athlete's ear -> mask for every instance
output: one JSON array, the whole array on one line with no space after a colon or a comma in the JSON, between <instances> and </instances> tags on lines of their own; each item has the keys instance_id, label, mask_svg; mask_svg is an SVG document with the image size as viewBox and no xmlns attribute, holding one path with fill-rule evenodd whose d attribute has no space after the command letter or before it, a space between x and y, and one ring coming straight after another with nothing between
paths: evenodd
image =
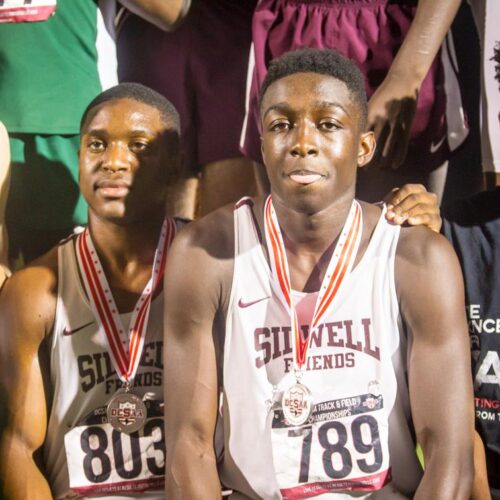
<instances>
[{"instance_id":1,"label":"athlete's ear","mask_svg":"<svg viewBox=\"0 0 500 500\"><path fill-rule=\"evenodd\" d=\"M360 169L370 162L374 154L376 147L376 143L374 134L372 131L368 131L361 134L359 140L357 164Z\"/></svg>"}]
</instances>

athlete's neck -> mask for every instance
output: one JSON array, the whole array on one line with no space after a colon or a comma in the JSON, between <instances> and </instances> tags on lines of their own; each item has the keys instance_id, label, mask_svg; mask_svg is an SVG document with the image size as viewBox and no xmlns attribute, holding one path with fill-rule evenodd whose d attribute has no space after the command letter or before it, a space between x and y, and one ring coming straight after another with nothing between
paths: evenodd
<instances>
[{"instance_id":1,"label":"athlete's neck","mask_svg":"<svg viewBox=\"0 0 500 500\"><path fill-rule=\"evenodd\" d=\"M298 211L291 207L278 197L273 196L273 204L278 220L287 252L297 253L302 252L323 254L337 239L347 218L353 200L353 196L347 196L337 200L320 211Z\"/></svg>"},{"instance_id":2,"label":"athlete's neck","mask_svg":"<svg viewBox=\"0 0 500 500\"><path fill-rule=\"evenodd\" d=\"M150 277L156 249L164 217L161 213L157 215L143 219L138 223L120 224L100 218L89 212L89 231L98 254L109 284L111 288L125 290L134 294L140 293Z\"/></svg>"}]
</instances>

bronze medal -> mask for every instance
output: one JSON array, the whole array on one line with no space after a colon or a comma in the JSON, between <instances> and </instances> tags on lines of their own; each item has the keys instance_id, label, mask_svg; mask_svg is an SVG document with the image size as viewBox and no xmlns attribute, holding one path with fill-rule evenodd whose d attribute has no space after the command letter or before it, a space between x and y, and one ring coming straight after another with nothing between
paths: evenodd
<instances>
[{"instance_id":1,"label":"bronze medal","mask_svg":"<svg viewBox=\"0 0 500 500\"><path fill-rule=\"evenodd\" d=\"M311 416L313 408L312 393L306 386L300 383L296 383L283 392L282 401L282 410L285 418L290 425L295 426L299 426L307 422Z\"/></svg>"},{"instance_id":2,"label":"bronze medal","mask_svg":"<svg viewBox=\"0 0 500 500\"><path fill-rule=\"evenodd\" d=\"M121 392L114 395L107 406L107 415L108 421L114 429L129 434L142 429L146 421L147 413L147 409L143 401L136 395L130 392Z\"/></svg>"}]
</instances>

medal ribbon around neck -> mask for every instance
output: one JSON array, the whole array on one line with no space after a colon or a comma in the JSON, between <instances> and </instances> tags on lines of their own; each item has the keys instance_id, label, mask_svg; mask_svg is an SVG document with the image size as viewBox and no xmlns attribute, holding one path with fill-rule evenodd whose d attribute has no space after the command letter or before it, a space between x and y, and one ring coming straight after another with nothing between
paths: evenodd
<instances>
[{"instance_id":1,"label":"medal ribbon around neck","mask_svg":"<svg viewBox=\"0 0 500 500\"><path fill-rule=\"evenodd\" d=\"M353 200L349 213L342 229L321 285L309 331L308 337L304 339L300 331L296 310L291 295L291 286L289 268L284 244L280 228L270 194L266 201L264 211L264 222L267 246L272 272L279 298L284 306L290 313L292 329L294 364L295 371L300 372L307 359L307 354L312 334L325 316L331 310L333 302L346 278L351 271L358 251L362 232L362 212L361 207L357 201Z\"/></svg>"},{"instance_id":2,"label":"medal ribbon around neck","mask_svg":"<svg viewBox=\"0 0 500 500\"><path fill-rule=\"evenodd\" d=\"M131 384L134 380L142 353L148 321L152 297L163 277L168 249L174 238L176 231L175 221L171 218L165 218L162 227L154 258L152 274L133 310L129 330L129 335L127 336L100 261L87 228L77 237L76 246L76 254L85 289L100 332L106 341L111 358L120 380L127 385ZM129 343L127 352L121 340Z\"/></svg>"}]
</instances>

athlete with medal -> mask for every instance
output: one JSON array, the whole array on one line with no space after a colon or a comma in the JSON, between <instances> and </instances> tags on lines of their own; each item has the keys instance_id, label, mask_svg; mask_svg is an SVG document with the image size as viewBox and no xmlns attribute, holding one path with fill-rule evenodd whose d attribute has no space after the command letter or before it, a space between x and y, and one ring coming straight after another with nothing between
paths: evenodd
<instances>
[{"instance_id":1,"label":"athlete with medal","mask_svg":"<svg viewBox=\"0 0 500 500\"><path fill-rule=\"evenodd\" d=\"M241 200L235 207L226 207L186 227L172 245L166 269L165 380L167 462L166 493L168 498L219 498L220 482L233 491L233 498L307 498L311 497L397 499L467 499L471 491L473 423L467 329L463 308L463 287L456 258L443 238L423 228L399 228L386 221L384 208L354 200L356 169L368 164L375 150L373 133L366 130L367 102L362 78L355 65L334 52L308 49L288 54L272 62L261 92L262 152L271 185L271 197ZM216 463L212 442L220 407L226 445L222 462ZM417 440L422 445L426 467L423 472L414 452Z\"/></svg>"},{"instance_id":2,"label":"athlete with medal","mask_svg":"<svg viewBox=\"0 0 500 500\"><path fill-rule=\"evenodd\" d=\"M266 200L264 223L268 253L272 269L272 275L276 282L275 289L279 291L279 296L285 308L290 310L292 333L293 363L296 382L284 391L282 399L282 409L285 417L290 423L298 425L304 424L310 417L313 409L311 391L301 381L311 338L333 301L341 286L344 277L349 274L355 260L361 237L362 213L359 203L353 200L348 216L335 247L318 295L307 337L305 338L300 329L297 314L291 293L290 278L285 248L277 217L272 205L272 199L270 195Z\"/></svg>"},{"instance_id":3,"label":"athlete with medal","mask_svg":"<svg viewBox=\"0 0 500 500\"><path fill-rule=\"evenodd\" d=\"M10 422L2 443L2 477L7 498L142 498L150 500L163 498L165 451L163 409L163 276L169 248L176 232L184 222L164 217L166 186L176 177L179 164L179 118L175 108L163 97L140 84L121 84L102 93L89 104L82 118L79 163L80 188L89 206L89 225L82 232L71 236L30 266L14 275L5 286L1 300L3 381L8 391Z\"/></svg>"}]
</instances>

